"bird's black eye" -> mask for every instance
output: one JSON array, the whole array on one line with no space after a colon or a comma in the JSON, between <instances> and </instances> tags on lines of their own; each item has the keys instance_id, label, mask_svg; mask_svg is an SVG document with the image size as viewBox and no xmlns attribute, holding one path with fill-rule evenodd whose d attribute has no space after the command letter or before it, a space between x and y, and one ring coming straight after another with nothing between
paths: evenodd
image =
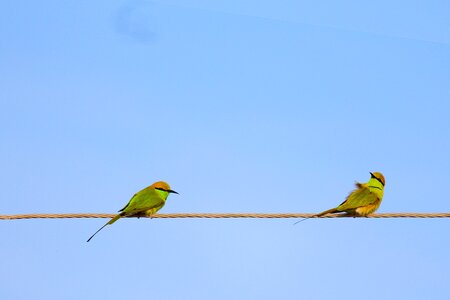
<instances>
[{"instance_id":1,"label":"bird's black eye","mask_svg":"<svg viewBox=\"0 0 450 300\"><path fill-rule=\"evenodd\" d=\"M158 188L158 187L154 189L158 190L167 192L168 191L162 188Z\"/></svg>"}]
</instances>

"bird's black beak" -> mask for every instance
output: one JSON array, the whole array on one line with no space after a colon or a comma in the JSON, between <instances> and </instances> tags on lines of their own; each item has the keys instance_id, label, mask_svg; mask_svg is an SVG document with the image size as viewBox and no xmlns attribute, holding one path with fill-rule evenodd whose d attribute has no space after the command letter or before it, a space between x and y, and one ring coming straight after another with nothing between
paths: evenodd
<instances>
[{"instance_id":1,"label":"bird's black beak","mask_svg":"<svg viewBox=\"0 0 450 300\"><path fill-rule=\"evenodd\" d=\"M173 190L169 190L166 192L172 193L179 194L179 193Z\"/></svg>"},{"instance_id":2,"label":"bird's black beak","mask_svg":"<svg viewBox=\"0 0 450 300\"><path fill-rule=\"evenodd\" d=\"M371 178L376 178L372 172L370 172Z\"/></svg>"}]
</instances>

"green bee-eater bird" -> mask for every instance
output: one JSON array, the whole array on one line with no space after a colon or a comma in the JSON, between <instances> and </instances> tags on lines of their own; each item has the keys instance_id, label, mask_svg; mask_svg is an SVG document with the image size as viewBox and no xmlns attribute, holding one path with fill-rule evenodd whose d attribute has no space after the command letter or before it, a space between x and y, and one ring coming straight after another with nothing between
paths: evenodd
<instances>
[{"instance_id":1,"label":"green bee-eater bird","mask_svg":"<svg viewBox=\"0 0 450 300\"><path fill-rule=\"evenodd\" d=\"M315 217L319 217L327 214L344 213L355 216L366 216L376 211L379 207L383 198L384 193L385 179L383 175L379 172L370 172L371 178L367 183L360 183L356 182L356 187L339 206L322 212L301 220L295 223L296 224L304 220Z\"/></svg>"},{"instance_id":2,"label":"green bee-eater bird","mask_svg":"<svg viewBox=\"0 0 450 300\"><path fill-rule=\"evenodd\" d=\"M168 183L162 181L158 181L136 193L125 206L121 209L117 215L104 225L91 236L87 241L88 242L101 230L106 226L112 224L122 217L135 216L146 216L148 217L154 214L163 207L170 192L171 193L179 194L171 189Z\"/></svg>"}]
</instances>

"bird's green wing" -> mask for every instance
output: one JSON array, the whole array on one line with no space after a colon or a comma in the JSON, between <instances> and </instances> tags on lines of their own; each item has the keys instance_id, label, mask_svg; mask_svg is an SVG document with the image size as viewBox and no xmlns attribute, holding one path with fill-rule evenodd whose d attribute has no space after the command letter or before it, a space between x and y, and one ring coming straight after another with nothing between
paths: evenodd
<instances>
[{"instance_id":1,"label":"bird's green wing","mask_svg":"<svg viewBox=\"0 0 450 300\"><path fill-rule=\"evenodd\" d=\"M339 211L345 211L368 205L373 203L377 200L377 196L371 192L367 186L361 185L357 185L357 189L351 192L344 202L337 207L338 212Z\"/></svg>"},{"instance_id":2,"label":"bird's green wing","mask_svg":"<svg viewBox=\"0 0 450 300\"><path fill-rule=\"evenodd\" d=\"M133 196L129 201L123 208L118 211L119 212L123 212L130 204L136 196L138 194L134 194Z\"/></svg>"},{"instance_id":3,"label":"bird's green wing","mask_svg":"<svg viewBox=\"0 0 450 300\"><path fill-rule=\"evenodd\" d=\"M150 209L157 207L161 207L164 203L164 199L159 196L153 189L144 189L135 194L130 200L126 206L123 209L119 210L125 214L123 215L132 215L144 212Z\"/></svg>"}]
</instances>

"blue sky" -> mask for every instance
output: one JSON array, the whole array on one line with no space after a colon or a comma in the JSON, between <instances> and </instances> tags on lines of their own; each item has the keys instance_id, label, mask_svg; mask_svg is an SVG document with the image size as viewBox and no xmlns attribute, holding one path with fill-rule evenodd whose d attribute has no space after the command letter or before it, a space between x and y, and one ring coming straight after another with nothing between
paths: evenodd
<instances>
[{"instance_id":1,"label":"blue sky","mask_svg":"<svg viewBox=\"0 0 450 300\"><path fill-rule=\"evenodd\" d=\"M171 195L162 212L319 212L339 204L353 187L354 181L368 181L370 171L383 171L387 181L384 200L379 212L450 212L450 117L450 5L445 1L382 1L363 3L359 1L167 1L40 1L3 2L0 12L0 140L1 214L94 212L111 214L121 208L135 192L157 180L165 180L181 195ZM106 228L89 244L84 241L107 220L102 219L38 220L0 221L2 268L0 272L0 299L103 299L141 298L170 299L333 299L449 299L450 293L449 219L312 219L292 227L294 220L209 219L126 219Z\"/></svg>"}]
</instances>

